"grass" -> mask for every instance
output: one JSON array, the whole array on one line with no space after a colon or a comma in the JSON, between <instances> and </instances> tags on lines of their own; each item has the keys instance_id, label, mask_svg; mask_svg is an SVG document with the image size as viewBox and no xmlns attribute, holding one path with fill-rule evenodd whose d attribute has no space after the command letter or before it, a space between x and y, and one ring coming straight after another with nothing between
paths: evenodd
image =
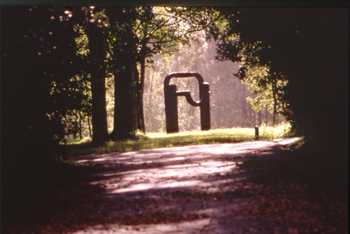
<instances>
[{"instance_id":1,"label":"grass","mask_svg":"<svg viewBox=\"0 0 350 234\"><path fill-rule=\"evenodd\" d=\"M85 139L77 144L68 144L63 147L66 154L73 155L96 154L101 154L113 152L126 152L147 149L178 146L200 144L225 143L248 141L255 140L255 133L254 128L229 128L225 129L216 129L205 131L190 131L170 134L162 133L156 133L138 134L139 139L135 140L115 141L108 141L102 146L94 147ZM264 140L271 140L284 137L290 132L290 124L286 123L283 123L274 127L263 125L259 127L259 139Z\"/></svg>"}]
</instances>

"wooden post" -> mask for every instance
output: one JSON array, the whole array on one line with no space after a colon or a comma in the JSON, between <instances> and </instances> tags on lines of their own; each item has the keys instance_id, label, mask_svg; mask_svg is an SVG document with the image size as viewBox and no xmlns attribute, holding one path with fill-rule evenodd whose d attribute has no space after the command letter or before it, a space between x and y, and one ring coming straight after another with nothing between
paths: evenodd
<instances>
[{"instance_id":1,"label":"wooden post","mask_svg":"<svg viewBox=\"0 0 350 234\"><path fill-rule=\"evenodd\" d=\"M257 126L254 127L255 131L255 140L259 140L259 127Z\"/></svg>"}]
</instances>

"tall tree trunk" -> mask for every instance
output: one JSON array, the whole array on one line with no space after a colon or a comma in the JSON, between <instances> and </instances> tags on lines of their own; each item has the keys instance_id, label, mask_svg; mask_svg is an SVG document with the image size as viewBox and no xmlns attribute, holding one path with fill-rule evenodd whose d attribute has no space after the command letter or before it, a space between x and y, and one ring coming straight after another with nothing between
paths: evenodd
<instances>
[{"instance_id":1,"label":"tall tree trunk","mask_svg":"<svg viewBox=\"0 0 350 234\"><path fill-rule=\"evenodd\" d=\"M262 122L262 111L260 111L256 114L258 114L258 126L261 126Z\"/></svg>"},{"instance_id":2,"label":"tall tree trunk","mask_svg":"<svg viewBox=\"0 0 350 234\"><path fill-rule=\"evenodd\" d=\"M137 126L138 109L137 88L138 75L136 55L136 39L132 30L132 26L130 19L126 18L123 30L118 36L119 43L114 47L114 61L116 62L115 79L115 97L114 120L114 129L112 135L113 139L126 139L135 137Z\"/></svg>"},{"instance_id":3,"label":"tall tree trunk","mask_svg":"<svg viewBox=\"0 0 350 234\"><path fill-rule=\"evenodd\" d=\"M105 81L104 72L100 72L92 73L92 78L91 82L92 88L92 100L93 104L92 113L92 121L93 139L94 144L100 144L104 143L107 139L108 135L107 128L107 114L106 110Z\"/></svg>"},{"instance_id":4,"label":"tall tree trunk","mask_svg":"<svg viewBox=\"0 0 350 234\"><path fill-rule=\"evenodd\" d=\"M122 68L117 72L115 84L115 93L114 124L114 128L112 136L115 139L121 139L134 138L137 127L137 91L136 82L138 77L137 72L136 62L130 61L123 61Z\"/></svg>"},{"instance_id":5,"label":"tall tree trunk","mask_svg":"<svg viewBox=\"0 0 350 234\"><path fill-rule=\"evenodd\" d=\"M92 130L91 123L91 119L88 115L87 117L87 121L88 127L89 137L93 138L92 137Z\"/></svg>"},{"instance_id":6,"label":"tall tree trunk","mask_svg":"<svg viewBox=\"0 0 350 234\"><path fill-rule=\"evenodd\" d=\"M250 119L248 114L247 105L245 94L245 93L244 91L244 95L241 99L240 105L242 113L242 118L241 120L243 124L243 126L249 126L250 124Z\"/></svg>"},{"instance_id":7,"label":"tall tree trunk","mask_svg":"<svg viewBox=\"0 0 350 234\"><path fill-rule=\"evenodd\" d=\"M145 124L144 115L143 98L144 90L145 72L145 58L143 57L140 62L140 79L138 87L138 129L142 131L143 132L145 132Z\"/></svg>"},{"instance_id":8,"label":"tall tree trunk","mask_svg":"<svg viewBox=\"0 0 350 234\"><path fill-rule=\"evenodd\" d=\"M273 79L272 86L273 103L273 111L272 122L272 126L275 126L276 122L277 106L277 86L276 84L277 80L275 79Z\"/></svg>"},{"instance_id":9,"label":"tall tree trunk","mask_svg":"<svg viewBox=\"0 0 350 234\"><path fill-rule=\"evenodd\" d=\"M93 143L98 145L102 144L106 141L108 137L107 122L106 99L105 77L106 73L105 72L104 61L106 54L106 39L104 34L102 30L98 28L95 24L88 24L87 29L88 36L89 40L89 47L90 51L89 62L90 67L89 68L91 76L92 100L93 107L92 110L92 119Z\"/></svg>"},{"instance_id":10,"label":"tall tree trunk","mask_svg":"<svg viewBox=\"0 0 350 234\"><path fill-rule=\"evenodd\" d=\"M77 115L76 115L78 120L79 134L80 141L83 137L82 130L82 116L80 111L77 111Z\"/></svg>"}]
</instances>

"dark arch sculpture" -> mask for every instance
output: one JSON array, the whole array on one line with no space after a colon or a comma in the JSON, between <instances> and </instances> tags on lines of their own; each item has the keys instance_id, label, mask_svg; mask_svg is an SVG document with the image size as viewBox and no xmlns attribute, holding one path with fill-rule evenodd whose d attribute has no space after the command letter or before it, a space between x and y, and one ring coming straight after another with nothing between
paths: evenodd
<instances>
[{"instance_id":1,"label":"dark arch sculpture","mask_svg":"<svg viewBox=\"0 0 350 234\"><path fill-rule=\"evenodd\" d=\"M164 93L165 103L166 125L166 129L167 133L179 132L178 121L178 107L177 96L184 96L190 105L195 106L199 106L200 108L201 130L210 130L210 114L209 95L210 93L209 88L209 84L203 80L202 76L198 73L173 73L165 77L164 83ZM199 86L199 93L200 101L194 101L189 90L177 91L176 85L169 85L171 79L176 78L187 78L189 77L193 77L197 79Z\"/></svg>"}]
</instances>

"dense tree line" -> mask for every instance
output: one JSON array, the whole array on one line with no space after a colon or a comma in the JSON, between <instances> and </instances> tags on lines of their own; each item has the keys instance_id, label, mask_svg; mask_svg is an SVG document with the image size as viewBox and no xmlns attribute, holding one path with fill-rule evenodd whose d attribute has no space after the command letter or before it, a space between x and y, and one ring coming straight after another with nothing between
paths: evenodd
<instances>
[{"instance_id":1,"label":"dense tree line","mask_svg":"<svg viewBox=\"0 0 350 234\"><path fill-rule=\"evenodd\" d=\"M234 15L229 9L220 9L226 17L229 25L218 41L218 50L223 58L240 62L242 66L239 73L240 79L250 81L249 73L253 67L260 66L268 67L271 77L265 81L272 86L275 80L288 83L281 90L277 90L277 98L286 104L280 110L291 122L296 134L304 136L306 144L294 154L303 155L302 162L305 168L313 169L315 176L325 173L329 176L328 180L335 186L339 185L344 188L347 184L348 162L348 75L349 50L348 37L348 11L343 9L240 9ZM256 86L261 87L267 84L262 83Z\"/></svg>"}]
</instances>

